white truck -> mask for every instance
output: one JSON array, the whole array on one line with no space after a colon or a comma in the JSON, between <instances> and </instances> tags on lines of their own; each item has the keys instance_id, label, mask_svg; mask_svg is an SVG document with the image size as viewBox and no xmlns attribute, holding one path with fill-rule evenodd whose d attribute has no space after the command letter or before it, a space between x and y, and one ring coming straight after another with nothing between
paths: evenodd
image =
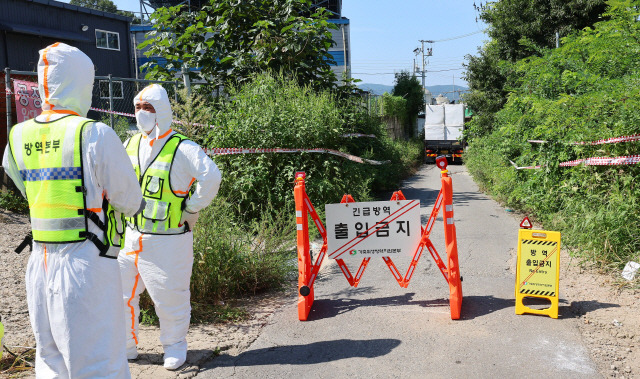
<instances>
[{"instance_id":1,"label":"white truck","mask_svg":"<svg viewBox=\"0 0 640 379\"><path fill-rule=\"evenodd\" d=\"M425 108L425 122L424 126L425 134L425 156L427 162L431 161L435 162L436 157L442 155L452 162L458 161L462 162L462 155L464 150L464 146L461 140L464 127L465 111L465 104L443 104L433 105L427 104Z\"/></svg>"}]
</instances>

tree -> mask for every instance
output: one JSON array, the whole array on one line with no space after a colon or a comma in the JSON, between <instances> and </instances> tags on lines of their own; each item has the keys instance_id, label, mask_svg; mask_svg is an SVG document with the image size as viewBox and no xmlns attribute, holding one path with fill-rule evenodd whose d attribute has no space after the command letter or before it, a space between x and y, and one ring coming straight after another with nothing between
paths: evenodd
<instances>
[{"instance_id":1,"label":"tree","mask_svg":"<svg viewBox=\"0 0 640 379\"><path fill-rule=\"evenodd\" d=\"M139 19L131 12L118 10L116 5L110 0L70 0L70 4L87 8L99 10L105 12L117 14L128 17L132 18L134 23L139 23Z\"/></svg>"},{"instance_id":2,"label":"tree","mask_svg":"<svg viewBox=\"0 0 640 379\"><path fill-rule=\"evenodd\" d=\"M573 32L592 25L601 20L601 14L606 10L606 0L503 0L487 4L480 14L481 19L489 25L488 33L490 38L497 43L500 58L513 62L532 55L541 55L539 49L555 47L557 31L562 38Z\"/></svg>"},{"instance_id":3,"label":"tree","mask_svg":"<svg viewBox=\"0 0 640 379\"><path fill-rule=\"evenodd\" d=\"M215 85L240 84L257 72L269 71L282 72L295 78L299 83L317 88L333 87L336 78L330 67L334 61L328 50L333 44L330 29L337 27L327 21L328 13L324 8L311 10L311 2L307 0L215 0L199 11L181 12L181 6L157 9L152 16L154 30L147 34L148 39L141 44L140 48L148 47L147 55L151 57L158 56L166 59L166 64L149 63L144 66L147 70L147 78L169 79L186 67L197 71L189 71L189 75Z\"/></svg>"},{"instance_id":4,"label":"tree","mask_svg":"<svg viewBox=\"0 0 640 379\"><path fill-rule=\"evenodd\" d=\"M70 0L70 4L83 7L89 8L111 13L117 14L118 10L116 5L110 0Z\"/></svg>"},{"instance_id":5,"label":"tree","mask_svg":"<svg viewBox=\"0 0 640 379\"><path fill-rule=\"evenodd\" d=\"M467 132L473 135L481 135L490 131L493 127L493 115L505 105L507 99L509 85L518 79L513 68L516 61L533 56L541 56L549 49L555 47L557 31L562 38L602 20L601 16L606 10L606 0L502 0L489 3L480 9L480 18L488 24L488 33L491 39L479 52L477 56L467 56L465 79L469 84L470 90L464 99L475 112L475 118Z\"/></svg>"},{"instance_id":6,"label":"tree","mask_svg":"<svg viewBox=\"0 0 640 379\"><path fill-rule=\"evenodd\" d=\"M478 48L478 56L466 55L464 79L469 83L469 92L464 95L464 102L475 112L474 121L467 129L467 136L483 135L490 130L494 124L494 114L500 110L506 103L508 92L504 87L513 69L513 63L500 59L498 45L495 41L491 41L482 48Z\"/></svg>"},{"instance_id":7,"label":"tree","mask_svg":"<svg viewBox=\"0 0 640 379\"><path fill-rule=\"evenodd\" d=\"M405 133L408 136L414 136L413 125L418 114L424 107L424 91L418 79L407 71L402 71L395 74L395 84L391 95L403 97L406 101Z\"/></svg>"}]
</instances>

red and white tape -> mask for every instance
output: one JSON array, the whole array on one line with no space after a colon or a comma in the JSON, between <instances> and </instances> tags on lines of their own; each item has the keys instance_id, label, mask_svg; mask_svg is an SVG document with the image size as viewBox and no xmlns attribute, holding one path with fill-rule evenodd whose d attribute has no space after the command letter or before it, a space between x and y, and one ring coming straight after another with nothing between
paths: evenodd
<instances>
[{"instance_id":1,"label":"red and white tape","mask_svg":"<svg viewBox=\"0 0 640 379\"><path fill-rule=\"evenodd\" d=\"M539 165L535 166L517 166L513 161L509 160L509 161L512 165L515 168L519 170L522 169L538 169L544 166Z\"/></svg>"},{"instance_id":2,"label":"red and white tape","mask_svg":"<svg viewBox=\"0 0 640 379\"><path fill-rule=\"evenodd\" d=\"M560 167L574 167L582 164L586 166L603 166L626 165L634 165L640 163L640 155L630 155L632 156L610 157L594 157L558 163ZM517 169L539 169L546 166L543 165L531 166L517 166L513 161L508 161Z\"/></svg>"},{"instance_id":3,"label":"red and white tape","mask_svg":"<svg viewBox=\"0 0 640 379\"><path fill-rule=\"evenodd\" d=\"M317 148L313 149L285 148L204 148L205 153L212 156L217 155L255 154L270 153L299 153L303 152L310 153L326 153L342 157L358 163L366 163L374 165L381 165L389 163L389 161L379 161L367 159L335 150L331 149L325 149Z\"/></svg>"},{"instance_id":4,"label":"red and white tape","mask_svg":"<svg viewBox=\"0 0 640 379\"><path fill-rule=\"evenodd\" d=\"M104 109L93 107L89 109L97 112L118 115L133 118L135 118L135 114L132 114L124 112L112 111ZM377 138L374 134L349 133L341 136L345 138L352 137L362 137ZM30 95L26 93L18 93L18 95L22 97L35 98L40 98L40 95ZM214 129L215 125L207 125L198 123L194 123L190 125L197 126L208 126ZM11 95L15 95L16 93L6 88L5 92ZM178 120L174 120L171 122L181 125L185 124Z\"/></svg>"},{"instance_id":5,"label":"red and white tape","mask_svg":"<svg viewBox=\"0 0 640 379\"><path fill-rule=\"evenodd\" d=\"M135 118L135 115L127 113L111 111L93 107L89 109L99 112L124 116ZM351 133L345 134L340 137L365 137L376 138L376 136L372 134ZM190 125L199 126L208 126L214 129L215 125L207 125L198 123L194 123ZM174 120L171 122L178 124L183 125L184 123L178 120Z\"/></svg>"},{"instance_id":6,"label":"red and white tape","mask_svg":"<svg viewBox=\"0 0 640 379\"><path fill-rule=\"evenodd\" d=\"M353 137L364 137L375 138L377 137L373 134L369 134L353 133L347 133L349 134L344 134L340 137L346 137L344 138Z\"/></svg>"},{"instance_id":7,"label":"red and white tape","mask_svg":"<svg viewBox=\"0 0 640 379\"><path fill-rule=\"evenodd\" d=\"M579 145L598 145L605 144L620 143L625 142L640 141L640 134L635 135L615 137L612 138L589 142L575 142L572 144Z\"/></svg>"},{"instance_id":8,"label":"red and white tape","mask_svg":"<svg viewBox=\"0 0 640 379\"><path fill-rule=\"evenodd\" d=\"M630 155L632 156L610 157L594 157L583 159L581 159L565 162L560 163L559 166L564 167L568 167L577 166L583 164L589 166L601 166L624 165L632 165L640 163L640 155Z\"/></svg>"},{"instance_id":9,"label":"red and white tape","mask_svg":"<svg viewBox=\"0 0 640 379\"><path fill-rule=\"evenodd\" d=\"M571 142L567 144L574 145L596 145L609 144L629 142L640 141L640 134L636 134L634 135L614 137L606 139L596 140L598 141L582 142ZM535 143L542 144L547 143L550 141L542 140L528 140L529 143Z\"/></svg>"},{"instance_id":10,"label":"red and white tape","mask_svg":"<svg viewBox=\"0 0 640 379\"><path fill-rule=\"evenodd\" d=\"M96 111L98 112L112 114L129 117L135 118L135 116L136 115L123 112L111 111L93 107L90 107L90 110Z\"/></svg>"}]
</instances>

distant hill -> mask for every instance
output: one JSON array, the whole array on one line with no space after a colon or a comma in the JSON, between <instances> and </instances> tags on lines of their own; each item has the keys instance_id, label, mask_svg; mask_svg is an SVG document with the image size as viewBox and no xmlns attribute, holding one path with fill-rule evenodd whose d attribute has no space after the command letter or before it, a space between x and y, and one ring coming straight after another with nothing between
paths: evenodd
<instances>
[{"instance_id":1,"label":"distant hill","mask_svg":"<svg viewBox=\"0 0 640 379\"><path fill-rule=\"evenodd\" d=\"M357 86L361 89L368 91L375 95L381 95L385 93L386 92L391 93L392 89L393 91L393 86L380 84L362 83L358 83Z\"/></svg>"},{"instance_id":2,"label":"distant hill","mask_svg":"<svg viewBox=\"0 0 640 379\"><path fill-rule=\"evenodd\" d=\"M447 97L451 100L459 100L459 91L464 92L468 91L467 87L455 85L456 86L448 85L435 85L433 86L427 86L427 88L431 93L433 97L435 97L441 94ZM381 95L386 92L391 93L393 89L393 86L387 85L368 83L359 83L358 87L362 89L370 92L375 95ZM452 91L457 91L453 93Z\"/></svg>"}]
</instances>

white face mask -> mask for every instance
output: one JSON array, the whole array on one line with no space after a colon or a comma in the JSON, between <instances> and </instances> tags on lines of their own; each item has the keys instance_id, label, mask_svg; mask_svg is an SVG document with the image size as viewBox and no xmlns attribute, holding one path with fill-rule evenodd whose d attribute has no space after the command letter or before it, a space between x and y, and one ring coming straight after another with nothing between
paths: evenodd
<instances>
[{"instance_id":1,"label":"white face mask","mask_svg":"<svg viewBox=\"0 0 640 379\"><path fill-rule=\"evenodd\" d=\"M135 114L138 128L141 132L148 133L155 127L156 123L156 114L144 110L140 110Z\"/></svg>"}]
</instances>

